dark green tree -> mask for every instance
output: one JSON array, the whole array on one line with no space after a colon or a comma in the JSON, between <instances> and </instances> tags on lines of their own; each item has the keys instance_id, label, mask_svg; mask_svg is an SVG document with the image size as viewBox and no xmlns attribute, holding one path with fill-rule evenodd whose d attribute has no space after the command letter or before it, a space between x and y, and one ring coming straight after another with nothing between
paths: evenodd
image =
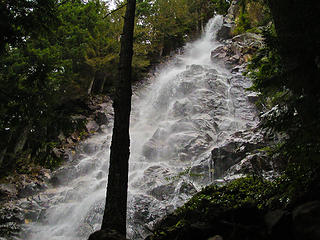
<instances>
[{"instance_id":1,"label":"dark green tree","mask_svg":"<svg viewBox=\"0 0 320 240\"><path fill-rule=\"evenodd\" d=\"M320 155L320 140L319 136L320 126L319 122L320 116L320 69L319 65L320 47L319 37L320 31L318 25L319 21L317 16L320 5L317 3L298 0L293 2L286 0L282 1L268 0L267 2L274 20L274 26L265 34L266 42L266 47L258 52L258 55L253 59L251 75L254 81L254 88L261 92L263 98L262 102L270 108L274 107L269 113L265 121L266 127L277 132L283 133L286 137L278 150L283 160L298 163L302 165L311 167L318 166Z\"/></svg>"}]
</instances>

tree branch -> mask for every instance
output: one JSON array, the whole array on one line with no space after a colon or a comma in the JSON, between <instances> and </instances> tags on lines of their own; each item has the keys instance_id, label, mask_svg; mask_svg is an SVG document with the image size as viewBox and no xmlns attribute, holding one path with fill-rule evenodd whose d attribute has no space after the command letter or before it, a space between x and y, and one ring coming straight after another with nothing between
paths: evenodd
<instances>
[{"instance_id":1,"label":"tree branch","mask_svg":"<svg viewBox=\"0 0 320 240\"><path fill-rule=\"evenodd\" d=\"M121 9L126 6L127 6L128 3L124 3L126 4L122 5L118 8L105 15L103 18L104 19L108 16Z\"/></svg>"}]
</instances>

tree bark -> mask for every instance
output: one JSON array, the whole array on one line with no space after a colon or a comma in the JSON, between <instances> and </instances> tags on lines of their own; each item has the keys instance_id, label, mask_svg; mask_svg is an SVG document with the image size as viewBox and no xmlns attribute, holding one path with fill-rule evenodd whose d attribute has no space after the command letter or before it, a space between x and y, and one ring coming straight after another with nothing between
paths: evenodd
<instances>
[{"instance_id":1,"label":"tree bark","mask_svg":"<svg viewBox=\"0 0 320 240\"><path fill-rule=\"evenodd\" d=\"M100 70L97 70L95 73L95 74L91 90L92 95L93 94L98 94L102 93L106 79L106 73Z\"/></svg>"},{"instance_id":2,"label":"tree bark","mask_svg":"<svg viewBox=\"0 0 320 240\"><path fill-rule=\"evenodd\" d=\"M112 229L125 236L126 232L127 195L128 177L128 165L130 151L129 128L131 105L132 88L131 87L131 69L133 50L133 41L134 21L136 0L128 0L127 8L124 19L123 33L121 37L121 44L119 70L119 80L116 86L116 91L113 104L114 110L114 123L111 147L109 172L107 189L106 202L101 231L107 231L108 229Z\"/></svg>"}]
</instances>

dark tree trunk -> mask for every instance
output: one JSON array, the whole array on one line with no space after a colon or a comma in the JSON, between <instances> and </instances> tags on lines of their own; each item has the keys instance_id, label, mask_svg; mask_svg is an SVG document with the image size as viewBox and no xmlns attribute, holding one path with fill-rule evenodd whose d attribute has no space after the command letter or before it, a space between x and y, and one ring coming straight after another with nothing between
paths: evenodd
<instances>
[{"instance_id":1,"label":"dark tree trunk","mask_svg":"<svg viewBox=\"0 0 320 240\"><path fill-rule=\"evenodd\" d=\"M132 94L131 83L131 67L133 51L133 39L134 21L136 0L128 0L124 21L123 33L121 39L121 44L119 70L119 81L116 86L116 91L113 104L114 110L114 123L111 147L109 174L108 180L106 202L102 225L100 232L106 233L108 229L112 229L125 236L126 232L127 195L128 177L128 163L130 151L129 150L130 143L129 136L129 128L131 105L131 98ZM94 233L89 239L99 239L103 234Z\"/></svg>"},{"instance_id":2,"label":"dark tree trunk","mask_svg":"<svg viewBox=\"0 0 320 240\"><path fill-rule=\"evenodd\" d=\"M284 0L280 1L274 0L267 0L273 17L278 38L278 49L282 59L286 73L285 78L287 88L297 95L305 96L300 102L301 107L295 107L303 120L305 126L311 124L309 121L318 121L320 114L319 107L320 91L320 83L319 79L320 73L320 35L319 20L320 2L297 0L293 1L289 0Z\"/></svg>"},{"instance_id":3,"label":"dark tree trunk","mask_svg":"<svg viewBox=\"0 0 320 240\"><path fill-rule=\"evenodd\" d=\"M284 64L285 70L293 73L289 80L290 89L298 92L303 89L311 94L318 94L319 80L315 77L319 70L317 65L319 62L320 46L319 33L320 35L319 21L320 1L314 1L294 0L296 1L286 0L279 1L275 0L267 0L268 4L270 8L274 21L278 37L279 43L278 47ZM304 84L307 80L310 84Z\"/></svg>"},{"instance_id":4,"label":"dark tree trunk","mask_svg":"<svg viewBox=\"0 0 320 240\"><path fill-rule=\"evenodd\" d=\"M106 79L106 73L103 71L99 70L95 72L94 80L92 85L91 92L93 94L97 94L102 93Z\"/></svg>"}]
</instances>

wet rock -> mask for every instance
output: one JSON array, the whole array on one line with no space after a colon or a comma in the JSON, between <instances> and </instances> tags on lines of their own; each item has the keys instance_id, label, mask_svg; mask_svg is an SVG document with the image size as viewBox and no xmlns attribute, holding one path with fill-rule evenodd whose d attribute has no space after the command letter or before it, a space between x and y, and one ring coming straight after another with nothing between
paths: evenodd
<instances>
[{"instance_id":1,"label":"wet rock","mask_svg":"<svg viewBox=\"0 0 320 240\"><path fill-rule=\"evenodd\" d=\"M63 157L65 153L63 149L55 148L53 148L52 151L55 155L58 159L59 158Z\"/></svg>"},{"instance_id":2,"label":"wet rock","mask_svg":"<svg viewBox=\"0 0 320 240\"><path fill-rule=\"evenodd\" d=\"M154 200L152 197L145 195L135 195L132 200L131 200L129 205L135 206L136 210L132 212L131 222L132 221L136 224L140 224L142 225L147 222L153 221L155 218L155 216L152 216L151 212L150 211L150 207L154 204Z\"/></svg>"},{"instance_id":3,"label":"wet rock","mask_svg":"<svg viewBox=\"0 0 320 240\"><path fill-rule=\"evenodd\" d=\"M192 110L192 106L188 100L186 99L180 99L182 100L178 100L173 104L172 111L173 116L177 117L180 116L184 116L191 112Z\"/></svg>"},{"instance_id":4,"label":"wet rock","mask_svg":"<svg viewBox=\"0 0 320 240\"><path fill-rule=\"evenodd\" d=\"M187 194L192 195L196 193L197 191L195 187L191 182L187 182L183 181L180 185L179 187L178 185L178 190L179 194Z\"/></svg>"},{"instance_id":5,"label":"wet rock","mask_svg":"<svg viewBox=\"0 0 320 240\"><path fill-rule=\"evenodd\" d=\"M89 142L84 142L82 146L82 148L83 152L90 155L91 154L95 153L97 150L97 145L93 143Z\"/></svg>"},{"instance_id":6,"label":"wet rock","mask_svg":"<svg viewBox=\"0 0 320 240\"><path fill-rule=\"evenodd\" d=\"M183 93L183 95L186 95L191 93L195 88L194 84L192 82L188 82L184 81L185 82L181 82L178 87L179 92Z\"/></svg>"},{"instance_id":7,"label":"wet rock","mask_svg":"<svg viewBox=\"0 0 320 240\"><path fill-rule=\"evenodd\" d=\"M239 7L238 0L235 0L231 1L230 7L229 7L227 15L224 17L224 21L227 23L232 24L234 24L235 18L237 14L238 10L239 12Z\"/></svg>"},{"instance_id":8,"label":"wet rock","mask_svg":"<svg viewBox=\"0 0 320 240\"><path fill-rule=\"evenodd\" d=\"M226 23L224 23L217 33L217 40L219 41L228 39L232 37L231 31L232 27L232 24Z\"/></svg>"},{"instance_id":9,"label":"wet rock","mask_svg":"<svg viewBox=\"0 0 320 240\"><path fill-rule=\"evenodd\" d=\"M0 237L4 237L4 239L13 239L13 237L18 235L21 229L21 224L25 223L24 222L24 211L20 208L14 205L14 203L9 203L4 206L1 206L0 211Z\"/></svg>"},{"instance_id":10,"label":"wet rock","mask_svg":"<svg viewBox=\"0 0 320 240\"><path fill-rule=\"evenodd\" d=\"M209 165L207 161L203 161L197 164L196 164L190 168L190 178L191 180L201 184L204 184L209 181Z\"/></svg>"},{"instance_id":11,"label":"wet rock","mask_svg":"<svg viewBox=\"0 0 320 240\"><path fill-rule=\"evenodd\" d=\"M53 186L64 185L66 184L77 177L78 175L76 168L73 166L65 166L59 169L54 172L52 177L50 180L50 182Z\"/></svg>"},{"instance_id":12,"label":"wet rock","mask_svg":"<svg viewBox=\"0 0 320 240\"><path fill-rule=\"evenodd\" d=\"M105 112L99 111L95 113L95 119L94 119L98 125L107 125L109 121L108 120L107 116L106 116Z\"/></svg>"},{"instance_id":13,"label":"wet rock","mask_svg":"<svg viewBox=\"0 0 320 240\"><path fill-rule=\"evenodd\" d=\"M99 126L94 120L90 120L86 125L86 128L88 132L94 132L98 131L99 127Z\"/></svg>"},{"instance_id":14,"label":"wet rock","mask_svg":"<svg viewBox=\"0 0 320 240\"><path fill-rule=\"evenodd\" d=\"M246 142L229 142L224 145L220 147L214 148L211 153L212 160L214 164L214 176L215 178L219 178L223 176L226 170L238 163L245 157L247 153L253 150L259 146L255 144Z\"/></svg>"},{"instance_id":15,"label":"wet rock","mask_svg":"<svg viewBox=\"0 0 320 240\"><path fill-rule=\"evenodd\" d=\"M152 139L151 138L148 142L143 145L143 148L142 152L143 156L144 156L148 159L155 159L157 155L158 151L158 149L156 141Z\"/></svg>"},{"instance_id":16,"label":"wet rock","mask_svg":"<svg viewBox=\"0 0 320 240\"><path fill-rule=\"evenodd\" d=\"M152 190L148 191L148 195L149 194L157 199L161 201L164 200L168 199L174 192L175 190L175 186L172 184L167 184L165 185L161 185L154 188Z\"/></svg>"},{"instance_id":17,"label":"wet rock","mask_svg":"<svg viewBox=\"0 0 320 240\"><path fill-rule=\"evenodd\" d=\"M256 51L263 46L263 39L260 35L253 33L244 33L233 37L231 40L227 40L225 45L218 47L211 52L211 60L214 62L218 62L222 64L231 69L237 66L248 62Z\"/></svg>"},{"instance_id":18,"label":"wet rock","mask_svg":"<svg viewBox=\"0 0 320 240\"><path fill-rule=\"evenodd\" d=\"M265 153L261 152L255 152L257 153L250 154L248 155L244 158L238 163L229 168L225 173L225 175L230 176L234 175L235 174L255 174L261 176L266 172L272 171L273 169L272 163L271 163L269 158Z\"/></svg>"},{"instance_id":19,"label":"wet rock","mask_svg":"<svg viewBox=\"0 0 320 240\"><path fill-rule=\"evenodd\" d=\"M89 237L89 233L93 232L94 229L93 228L90 224L86 223L81 223L79 227L77 232L77 236L82 239L87 239Z\"/></svg>"},{"instance_id":20,"label":"wet rock","mask_svg":"<svg viewBox=\"0 0 320 240\"><path fill-rule=\"evenodd\" d=\"M12 204L8 204L0 209L0 223L13 222L19 223L23 223L24 219L23 210L20 208L16 206L11 203Z\"/></svg>"},{"instance_id":21,"label":"wet rock","mask_svg":"<svg viewBox=\"0 0 320 240\"><path fill-rule=\"evenodd\" d=\"M203 66L194 64L187 66L187 70L193 74L198 74L203 73L204 69Z\"/></svg>"},{"instance_id":22,"label":"wet rock","mask_svg":"<svg viewBox=\"0 0 320 240\"><path fill-rule=\"evenodd\" d=\"M3 239L14 239L11 237L18 237L19 233L21 230L21 225L15 222L7 222L3 224L0 224L0 234L6 238Z\"/></svg>"},{"instance_id":23,"label":"wet rock","mask_svg":"<svg viewBox=\"0 0 320 240\"><path fill-rule=\"evenodd\" d=\"M2 183L4 184L0 184L0 200L10 199L11 198L15 198L17 196L18 192L18 191L15 185L11 183Z\"/></svg>"},{"instance_id":24,"label":"wet rock","mask_svg":"<svg viewBox=\"0 0 320 240\"><path fill-rule=\"evenodd\" d=\"M99 171L96 176L96 179L99 180L105 177L106 177L106 173L103 171Z\"/></svg>"},{"instance_id":25,"label":"wet rock","mask_svg":"<svg viewBox=\"0 0 320 240\"><path fill-rule=\"evenodd\" d=\"M46 189L47 187L47 185L46 184L41 182L36 181L34 182L25 183L21 189L19 189L18 197L21 198L22 198L34 195L42 190Z\"/></svg>"},{"instance_id":26,"label":"wet rock","mask_svg":"<svg viewBox=\"0 0 320 240\"><path fill-rule=\"evenodd\" d=\"M85 218L85 220L84 222L91 225L92 226L98 224L100 225L102 221L105 205L105 199L101 199L101 200L96 201L90 208Z\"/></svg>"},{"instance_id":27,"label":"wet rock","mask_svg":"<svg viewBox=\"0 0 320 240\"><path fill-rule=\"evenodd\" d=\"M256 103L259 98L259 95L256 93L253 92L247 95L249 102L254 103Z\"/></svg>"}]
</instances>

